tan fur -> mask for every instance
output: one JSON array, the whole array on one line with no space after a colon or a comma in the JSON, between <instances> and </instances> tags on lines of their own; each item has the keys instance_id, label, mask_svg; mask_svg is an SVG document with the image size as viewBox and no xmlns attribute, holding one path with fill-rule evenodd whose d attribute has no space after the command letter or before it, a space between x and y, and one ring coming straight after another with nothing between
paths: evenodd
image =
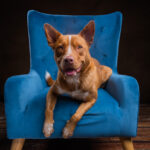
<instances>
[{"instance_id":1,"label":"tan fur","mask_svg":"<svg viewBox=\"0 0 150 150\"><path fill-rule=\"evenodd\" d=\"M48 86L52 86L54 84L54 80L50 77L46 79Z\"/></svg>"},{"instance_id":2,"label":"tan fur","mask_svg":"<svg viewBox=\"0 0 150 150\"><path fill-rule=\"evenodd\" d=\"M69 44L69 35L62 35L55 29L49 25L45 25L45 31L49 45L52 47L55 53L55 60L57 64L59 69L58 74L56 81L49 79L49 83L53 85L48 93L46 105L45 118L43 132L46 137L50 136L53 132L53 122L54 124L53 116L53 112L57 99L57 95L64 93L68 93L72 97L78 100L82 100L83 102L79 107L76 112L67 123L63 131L63 137L66 138L72 136L77 123L82 117L86 111L92 107L96 101L97 97L97 91L100 86L109 79L112 73L111 68L102 65L95 59L90 56L89 50L90 46L93 41L94 33L94 23L92 20L79 34L75 35L70 35L71 39L71 57L73 57L74 62L71 66L74 70L78 70L78 68L81 68L80 72L78 72L73 76L67 76L63 71L65 67L64 60L66 58L66 54L68 50ZM52 33L52 37L51 34L49 34Z\"/></svg>"}]
</instances>

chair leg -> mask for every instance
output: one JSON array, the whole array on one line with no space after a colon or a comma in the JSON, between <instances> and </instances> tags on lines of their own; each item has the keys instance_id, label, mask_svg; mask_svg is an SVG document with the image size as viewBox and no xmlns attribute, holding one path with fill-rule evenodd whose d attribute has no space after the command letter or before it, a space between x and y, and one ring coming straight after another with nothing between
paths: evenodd
<instances>
[{"instance_id":1,"label":"chair leg","mask_svg":"<svg viewBox=\"0 0 150 150\"><path fill-rule=\"evenodd\" d=\"M123 150L134 150L133 144L131 138L122 138L121 136L120 140L123 148Z\"/></svg>"},{"instance_id":2,"label":"chair leg","mask_svg":"<svg viewBox=\"0 0 150 150\"><path fill-rule=\"evenodd\" d=\"M11 150L22 150L25 140L26 139L15 139L12 141Z\"/></svg>"}]
</instances>

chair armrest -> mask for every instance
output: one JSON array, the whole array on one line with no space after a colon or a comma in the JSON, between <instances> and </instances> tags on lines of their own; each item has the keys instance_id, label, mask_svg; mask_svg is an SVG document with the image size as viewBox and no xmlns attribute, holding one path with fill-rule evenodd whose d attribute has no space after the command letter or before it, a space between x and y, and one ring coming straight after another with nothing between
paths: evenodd
<instances>
[{"instance_id":1,"label":"chair armrest","mask_svg":"<svg viewBox=\"0 0 150 150\"><path fill-rule=\"evenodd\" d=\"M137 133L138 111L139 113L139 87L138 83L135 78L129 76L116 74L112 74L112 75L108 81L108 84L106 85L106 89L110 95L114 97L118 102L120 107L121 112L120 129L120 134L121 134L128 137L129 135L130 137L132 132L132 137L135 137Z\"/></svg>"},{"instance_id":2,"label":"chair armrest","mask_svg":"<svg viewBox=\"0 0 150 150\"><path fill-rule=\"evenodd\" d=\"M5 84L4 91L5 109L7 110L13 109L13 107L14 107L22 111L24 111L26 108L26 106L30 100L31 99L43 88L42 82L40 77L36 71L34 70L32 70L28 73L30 74L19 75L13 76L7 79L6 83Z\"/></svg>"},{"instance_id":3,"label":"chair armrest","mask_svg":"<svg viewBox=\"0 0 150 150\"><path fill-rule=\"evenodd\" d=\"M133 103L136 104L139 104L139 87L138 83L136 79L130 76L124 75L120 75L115 73L114 72L108 81L107 86L106 84L106 89L110 95L114 97L114 98L119 101L118 102L121 108L129 108L127 107Z\"/></svg>"}]
</instances>

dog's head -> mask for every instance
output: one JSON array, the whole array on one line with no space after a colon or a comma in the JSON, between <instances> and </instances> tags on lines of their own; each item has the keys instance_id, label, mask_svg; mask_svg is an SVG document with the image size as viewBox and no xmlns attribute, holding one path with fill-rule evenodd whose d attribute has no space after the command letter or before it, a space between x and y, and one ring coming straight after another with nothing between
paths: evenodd
<instances>
[{"instance_id":1,"label":"dog's head","mask_svg":"<svg viewBox=\"0 0 150 150\"><path fill-rule=\"evenodd\" d=\"M64 35L57 31L55 28L48 24L44 24L45 33L46 35L49 46L51 46L54 51L55 56L55 60L61 72L66 76L75 76L85 69L88 65L90 61L91 55L90 57L89 49L93 41L94 37L95 28L95 24L94 21L90 21L83 29L80 33L72 35Z\"/></svg>"}]
</instances>

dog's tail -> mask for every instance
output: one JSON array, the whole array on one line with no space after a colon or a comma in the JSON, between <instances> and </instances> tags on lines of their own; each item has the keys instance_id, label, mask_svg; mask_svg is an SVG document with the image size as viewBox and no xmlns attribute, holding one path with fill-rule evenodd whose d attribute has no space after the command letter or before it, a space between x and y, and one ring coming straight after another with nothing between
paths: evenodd
<instances>
[{"instance_id":1,"label":"dog's tail","mask_svg":"<svg viewBox=\"0 0 150 150\"><path fill-rule=\"evenodd\" d=\"M51 76L49 72L46 71L45 75L45 79L49 87L50 86L54 83L54 81Z\"/></svg>"}]
</instances>

